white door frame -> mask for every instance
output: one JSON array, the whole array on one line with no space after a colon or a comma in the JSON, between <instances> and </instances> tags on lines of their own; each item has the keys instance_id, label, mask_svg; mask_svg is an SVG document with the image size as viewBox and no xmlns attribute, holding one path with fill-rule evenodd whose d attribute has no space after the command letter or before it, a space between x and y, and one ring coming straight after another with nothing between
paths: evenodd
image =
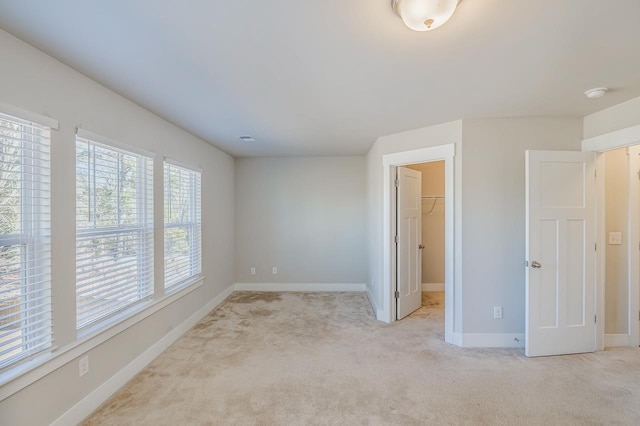
<instances>
[{"instance_id":1,"label":"white door frame","mask_svg":"<svg viewBox=\"0 0 640 426\"><path fill-rule=\"evenodd\" d=\"M396 305L394 295L396 284L396 247L392 240L395 233L396 209L396 202L394 194L395 184L395 168L399 166L437 161L445 161L445 341L460 345L460 338L454 337L454 319L461 311L460 273L461 269L459 244L455 244L454 229L454 218L460 218L459 203L454 203L454 197L458 196L453 187L459 188L459 176L454 170L455 143L383 155L383 287L383 299L381 320L391 323L396 319Z\"/></svg>"},{"instance_id":2,"label":"white door frame","mask_svg":"<svg viewBox=\"0 0 640 426\"><path fill-rule=\"evenodd\" d=\"M638 260L640 259L637 248L640 243L638 219L640 213L638 209L640 184L638 179L633 179L634 173L629 172L629 233L627 237L629 252L629 281L628 285L629 307L628 329L629 333L629 346L640 346L640 326L637 315L640 309L640 272L638 268ZM598 155L596 166L597 176L604 176L604 179L596 179L597 199L597 229L596 238L599 249L597 253L596 296L596 310L598 318L603 319L597 323L597 350L604 350L605 346L605 284L606 228L604 212L605 205L605 172L603 155ZM601 154L605 152L621 148L628 148L640 144L640 124L632 127L618 130L595 137L584 139L582 143L582 151L589 151ZM634 163L638 165L638 159L631 159ZM635 222L630 218L636 218Z\"/></svg>"}]
</instances>

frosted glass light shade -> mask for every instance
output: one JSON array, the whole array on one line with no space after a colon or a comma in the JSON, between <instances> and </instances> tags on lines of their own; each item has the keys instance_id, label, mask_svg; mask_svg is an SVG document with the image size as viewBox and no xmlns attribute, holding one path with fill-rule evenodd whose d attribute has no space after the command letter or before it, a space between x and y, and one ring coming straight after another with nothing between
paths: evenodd
<instances>
[{"instance_id":1,"label":"frosted glass light shade","mask_svg":"<svg viewBox=\"0 0 640 426\"><path fill-rule=\"evenodd\" d=\"M438 28L451 18L458 4L458 0L392 0L392 4L395 11L402 19L406 26L415 31L428 31Z\"/></svg>"}]
</instances>

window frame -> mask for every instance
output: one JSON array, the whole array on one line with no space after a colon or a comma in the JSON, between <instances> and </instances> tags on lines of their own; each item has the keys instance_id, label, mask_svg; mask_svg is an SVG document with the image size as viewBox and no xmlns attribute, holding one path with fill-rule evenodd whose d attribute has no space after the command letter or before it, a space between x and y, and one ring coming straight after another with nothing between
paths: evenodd
<instances>
[{"instance_id":1,"label":"window frame","mask_svg":"<svg viewBox=\"0 0 640 426\"><path fill-rule=\"evenodd\" d=\"M17 181L19 185L19 233L0 234L0 247L18 250L19 278L12 282L17 283L20 296L25 301L8 305L2 309L2 317L8 322L0 326L0 337L8 337L0 347L0 351L10 355L0 361L0 374L14 369L43 354L54 350L52 285L51 278L51 131L57 129L57 121L0 104L0 120L20 127L11 131L21 134L18 140L13 136L6 137L20 142L17 156L19 160L18 177L7 181ZM20 336L11 337L11 331L6 324L19 323ZM14 306L22 307L18 312L5 312ZM10 342L23 341L12 347ZM16 321L10 317L20 315Z\"/></svg>"},{"instance_id":2,"label":"window frame","mask_svg":"<svg viewBox=\"0 0 640 426\"><path fill-rule=\"evenodd\" d=\"M202 280L203 276L202 265L202 170L198 168L164 157L163 160L163 240L163 252L164 256L163 267L164 271L163 276L163 286L164 294L170 294L174 292L190 286ZM176 168L182 171L191 174L191 186L190 190L192 199L190 199L191 211L193 215L188 222L167 222L167 192L169 188L167 168ZM168 283L167 280L167 230L175 229L184 228L189 229L189 273L181 275L179 279L175 279ZM194 256L197 256L196 268L194 270ZM196 243L197 250L194 250L194 243Z\"/></svg>"},{"instance_id":3,"label":"window frame","mask_svg":"<svg viewBox=\"0 0 640 426\"><path fill-rule=\"evenodd\" d=\"M110 327L131 317L141 310L152 304L155 297L155 247L154 180L155 154L82 129L76 129L75 147L76 151L76 191L78 187L78 164L77 149L80 142L88 144L88 148L92 145L115 152L121 155L128 155L136 157L136 216L137 220L135 224L107 226L82 229L78 230L78 207L76 194L76 283L75 287L76 305L76 333L78 338L88 336ZM117 296L123 287L130 291L135 287L141 296L130 302L118 306L79 322L78 299L79 290L78 285L78 242L88 237L97 236L104 238L113 238L126 237L137 234L136 255L136 271L143 269L143 273L136 273L138 277L134 284L114 286L117 291L112 294ZM120 205L116 206L118 220L120 220ZM95 197L94 193L89 195L89 202ZM140 257L139 252L145 252L146 256ZM103 289L101 295L105 294Z\"/></svg>"}]
</instances>

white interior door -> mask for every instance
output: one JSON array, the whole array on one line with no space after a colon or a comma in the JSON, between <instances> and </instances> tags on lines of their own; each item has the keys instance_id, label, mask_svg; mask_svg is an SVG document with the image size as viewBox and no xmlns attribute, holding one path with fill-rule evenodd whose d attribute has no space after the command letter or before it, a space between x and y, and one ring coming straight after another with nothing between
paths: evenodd
<instances>
[{"instance_id":1,"label":"white interior door","mask_svg":"<svg viewBox=\"0 0 640 426\"><path fill-rule=\"evenodd\" d=\"M595 298L595 178L594 157L593 153L553 151L527 151L526 156L526 278L526 341L525 352L527 356L539 356L591 352L596 351Z\"/></svg>"},{"instance_id":2,"label":"white interior door","mask_svg":"<svg viewBox=\"0 0 640 426\"><path fill-rule=\"evenodd\" d=\"M421 191L421 172L403 167L397 167L397 174L397 259L397 291L396 295L397 303L397 319L403 318L421 307L421 224L422 214Z\"/></svg>"}]
</instances>

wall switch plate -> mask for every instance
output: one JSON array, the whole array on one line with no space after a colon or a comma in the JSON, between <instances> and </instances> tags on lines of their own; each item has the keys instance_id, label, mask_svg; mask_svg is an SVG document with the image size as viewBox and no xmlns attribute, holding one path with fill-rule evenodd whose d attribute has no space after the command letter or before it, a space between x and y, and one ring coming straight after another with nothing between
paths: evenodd
<instances>
[{"instance_id":1,"label":"wall switch plate","mask_svg":"<svg viewBox=\"0 0 640 426\"><path fill-rule=\"evenodd\" d=\"M621 245L622 243L622 233L620 232L609 232L609 244L612 245Z\"/></svg>"},{"instance_id":2,"label":"wall switch plate","mask_svg":"<svg viewBox=\"0 0 640 426\"><path fill-rule=\"evenodd\" d=\"M278 271L278 268L274 266L273 268L272 266L272 273L273 275L277 275Z\"/></svg>"},{"instance_id":3,"label":"wall switch plate","mask_svg":"<svg viewBox=\"0 0 640 426\"><path fill-rule=\"evenodd\" d=\"M255 267L251 267L250 270L250 274L252 275L256 275L256 269Z\"/></svg>"},{"instance_id":4,"label":"wall switch plate","mask_svg":"<svg viewBox=\"0 0 640 426\"><path fill-rule=\"evenodd\" d=\"M81 377L85 375L89 372L89 360L88 356L85 356L79 359L79 376Z\"/></svg>"},{"instance_id":5,"label":"wall switch plate","mask_svg":"<svg viewBox=\"0 0 640 426\"><path fill-rule=\"evenodd\" d=\"M494 306L494 319L502 319L503 317L503 315L502 306Z\"/></svg>"}]
</instances>

